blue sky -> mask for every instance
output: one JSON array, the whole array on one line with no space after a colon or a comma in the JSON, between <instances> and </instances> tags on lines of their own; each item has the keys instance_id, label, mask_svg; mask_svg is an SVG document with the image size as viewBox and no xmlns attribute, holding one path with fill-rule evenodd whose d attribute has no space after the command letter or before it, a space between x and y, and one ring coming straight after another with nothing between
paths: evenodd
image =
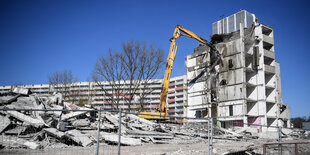
<instances>
[{"instance_id":1,"label":"blue sky","mask_svg":"<svg viewBox=\"0 0 310 155\"><path fill-rule=\"evenodd\" d=\"M0 85L29 84L38 84L47 83L47 76L55 71L71 70L77 76L80 81L85 81L89 78L97 57L106 53L109 48L119 51L121 43L133 40L151 43L161 48L168 54L170 44L169 40L176 25L181 25L208 40L212 29L212 23L220 19L221 15L228 16L235 13L240 9L244 9L256 15L261 23L271 26L274 30L276 60L281 63L282 91L283 101L291 107L291 116L310 116L310 107L308 95L309 81L308 83L310 61L308 61L310 53L307 47L309 40L309 5L307 1L231 1L227 0L217 1L168 1L162 0L150 1L138 0L124 1L108 1L66 0L62 1L56 0L51 1L43 0L0 0L0 7ZM182 75L186 73L184 62L185 56L192 53L197 44L195 40L181 37L172 76Z\"/></svg>"}]
</instances>

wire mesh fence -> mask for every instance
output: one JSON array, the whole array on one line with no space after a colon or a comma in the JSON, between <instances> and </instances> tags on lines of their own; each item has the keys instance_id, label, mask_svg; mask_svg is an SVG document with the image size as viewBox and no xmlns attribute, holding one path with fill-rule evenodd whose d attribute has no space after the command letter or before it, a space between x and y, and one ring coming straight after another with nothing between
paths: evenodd
<instances>
[{"instance_id":1,"label":"wire mesh fence","mask_svg":"<svg viewBox=\"0 0 310 155\"><path fill-rule=\"evenodd\" d=\"M285 155L306 155L310 154L310 148L309 150L310 144L310 142L297 142L285 143L281 142L283 143L270 143L264 144L263 149L263 154L266 155L276 154Z\"/></svg>"},{"instance_id":2,"label":"wire mesh fence","mask_svg":"<svg viewBox=\"0 0 310 155\"><path fill-rule=\"evenodd\" d=\"M184 137L189 136L203 138L208 138L208 119L200 119L200 121L184 123L185 117L168 116L170 119L162 119L150 121L139 117L142 113L133 113L121 111L115 111L100 109L89 109L85 108L77 109L11 109L0 109L0 131L1 135L0 140L0 147L5 150L29 149L32 155L41 152L33 150L42 150L55 149L54 153L61 152L60 154L65 154L71 152L70 147L83 147L82 151L88 151L92 154L121 154L121 147L128 145L132 146L146 144L188 143L188 141L195 141L195 138L191 139L184 139ZM175 135L180 135L177 139Z\"/></svg>"},{"instance_id":3,"label":"wire mesh fence","mask_svg":"<svg viewBox=\"0 0 310 155\"><path fill-rule=\"evenodd\" d=\"M137 152L141 155L141 151L133 149L127 149L126 146L138 146L152 144L157 144L167 146L171 146L175 144L176 150L176 154L218 154L214 148L214 139L238 140L240 135L244 138L258 138L257 134L266 129L279 134L273 134L278 143L274 145L266 145L265 152L271 154L277 151L284 152L294 152L296 148L293 144L282 144L279 149L279 145L282 141L282 128L277 126L264 126L257 123L245 123L242 121L222 121L211 118L192 118L168 115L165 119L148 120L141 118L142 113L135 113L119 110L107 110L99 108L95 109L87 108L72 109L67 108L49 109L4 109L0 109L0 140L1 154L17 152L21 149L26 149L26 154L73 154L77 153L82 154L125 154ZM197 144L194 146L200 149L200 152L195 150L183 150L182 144L189 144L187 143ZM309 143L305 144L298 144L298 154L305 152L309 147ZM246 150L240 148L239 151L235 151L234 154L244 154ZM150 117L155 115L148 114ZM163 147L163 154L165 150Z\"/></svg>"}]
</instances>

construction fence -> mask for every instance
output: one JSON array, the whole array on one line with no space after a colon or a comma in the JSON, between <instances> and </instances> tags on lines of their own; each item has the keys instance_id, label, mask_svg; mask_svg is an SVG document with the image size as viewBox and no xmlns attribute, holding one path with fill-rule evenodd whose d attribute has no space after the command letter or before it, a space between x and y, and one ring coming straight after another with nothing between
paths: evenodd
<instances>
[{"instance_id":1,"label":"construction fence","mask_svg":"<svg viewBox=\"0 0 310 155\"><path fill-rule=\"evenodd\" d=\"M234 131L229 128L223 128L219 121L212 118L205 118L201 119L175 116L168 116L168 120L164 119L155 121L146 120L139 117L140 113L133 113L120 110L107 110L101 109L79 108L74 109L71 104L67 109L62 108L34 109L28 109L24 108L16 109L4 108L0 109L0 154L5 153L10 154L14 152L18 153L19 149L28 149L27 154L40 154L44 153L51 154L72 154L73 148L79 148L77 153L86 152L89 154L126 154L135 152L128 152L126 146L140 146L146 144L171 144L194 143L199 143L204 150L201 154L218 154L220 151L214 151L214 139L222 139L239 141L242 139L257 139L258 136L242 128L245 125L250 128L256 129L264 127L259 125L232 121L225 124L227 126L234 126ZM307 152L310 147L310 143L283 143L282 140L283 135L281 127L273 126L267 126L273 128L278 132L277 143L265 144L260 147L261 152L265 154L281 153L302 154ZM252 150L241 148L226 154L243 154Z\"/></svg>"}]
</instances>

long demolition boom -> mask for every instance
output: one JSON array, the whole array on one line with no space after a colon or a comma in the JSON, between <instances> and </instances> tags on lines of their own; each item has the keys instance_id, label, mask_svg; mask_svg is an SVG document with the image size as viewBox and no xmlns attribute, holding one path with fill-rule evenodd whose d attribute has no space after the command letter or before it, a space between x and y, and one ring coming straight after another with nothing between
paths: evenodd
<instances>
[{"instance_id":1,"label":"long demolition boom","mask_svg":"<svg viewBox=\"0 0 310 155\"><path fill-rule=\"evenodd\" d=\"M176 53L177 50L176 39L180 37L181 36L186 36L192 38L193 38L206 45L210 47L212 47L206 40L200 37L191 31L190 31L186 29L181 26L177 25L175 28L173 35L173 36L171 39L171 43L169 52L164 76L163 81L162 89L160 99L159 112L167 114L166 101L167 96L168 92L169 85L171 74L172 69ZM183 32L184 34L180 33Z\"/></svg>"}]
</instances>

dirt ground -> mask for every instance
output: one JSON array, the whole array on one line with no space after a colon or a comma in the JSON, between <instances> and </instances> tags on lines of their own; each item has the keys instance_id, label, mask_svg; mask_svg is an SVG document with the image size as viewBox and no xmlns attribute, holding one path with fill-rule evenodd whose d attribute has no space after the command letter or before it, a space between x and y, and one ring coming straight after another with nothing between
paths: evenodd
<instances>
[{"instance_id":1,"label":"dirt ground","mask_svg":"<svg viewBox=\"0 0 310 155\"><path fill-rule=\"evenodd\" d=\"M121 154L128 155L193 155L208 154L208 144L204 142L200 143L192 144L148 144L140 146L121 146ZM9 150L0 150L0 155L34 155L38 154L43 155L84 155L95 154L96 150L95 146L91 147L79 147L57 148L49 148L42 150L31 150L27 149ZM262 154L263 146L264 143L276 142L271 140L261 140L240 141L214 140L214 154L222 154L226 152L240 151L245 150L249 147L255 149L255 153ZM117 146L100 145L99 154L110 155L117 154Z\"/></svg>"}]
</instances>

